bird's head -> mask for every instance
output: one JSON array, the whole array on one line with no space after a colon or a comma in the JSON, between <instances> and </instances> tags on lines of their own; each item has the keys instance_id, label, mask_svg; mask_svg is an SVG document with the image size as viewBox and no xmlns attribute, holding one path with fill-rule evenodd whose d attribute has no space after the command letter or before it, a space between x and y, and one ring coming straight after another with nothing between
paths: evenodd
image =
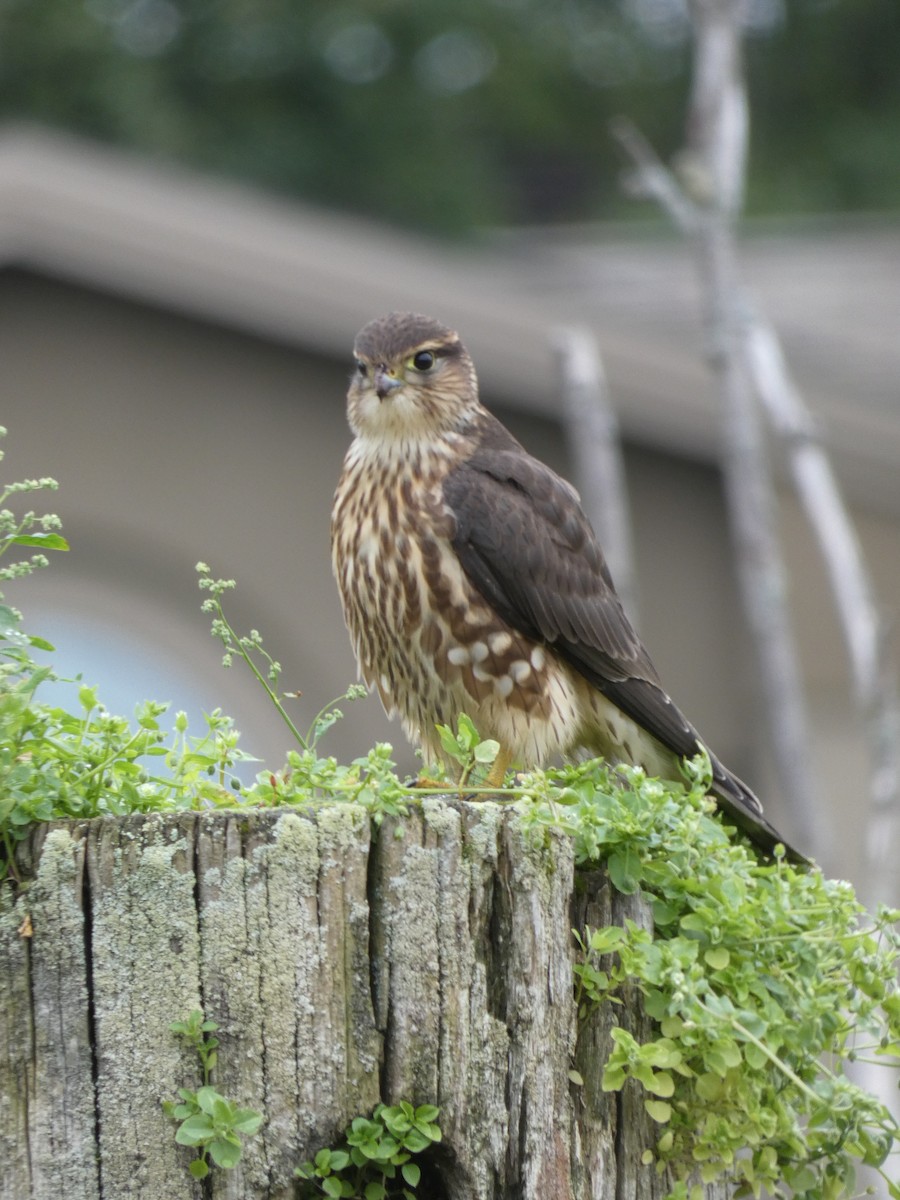
<instances>
[{"instance_id":1,"label":"bird's head","mask_svg":"<svg viewBox=\"0 0 900 1200\"><path fill-rule=\"evenodd\" d=\"M408 313L393 313L368 323L357 336L354 346L355 368L348 394L348 419L356 436L383 441L439 438L455 431L464 433L480 412L477 383L472 361L456 333L430 317Z\"/></svg>"}]
</instances>

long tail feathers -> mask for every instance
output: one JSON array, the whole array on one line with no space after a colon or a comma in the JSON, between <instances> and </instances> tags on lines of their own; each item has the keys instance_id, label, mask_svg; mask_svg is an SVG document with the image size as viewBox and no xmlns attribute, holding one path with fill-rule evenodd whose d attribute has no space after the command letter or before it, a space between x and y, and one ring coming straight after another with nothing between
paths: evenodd
<instances>
[{"instance_id":1,"label":"long tail feathers","mask_svg":"<svg viewBox=\"0 0 900 1200\"><path fill-rule=\"evenodd\" d=\"M761 803L752 790L738 777L731 772L715 757L711 756L713 771L712 793L719 801L723 811L746 835L759 848L771 855L776 845L780 844L784 846L788 858L795 863L807 864L811 861L791 845L787 840L765 817Z\"/></svg>"}]
</instances>

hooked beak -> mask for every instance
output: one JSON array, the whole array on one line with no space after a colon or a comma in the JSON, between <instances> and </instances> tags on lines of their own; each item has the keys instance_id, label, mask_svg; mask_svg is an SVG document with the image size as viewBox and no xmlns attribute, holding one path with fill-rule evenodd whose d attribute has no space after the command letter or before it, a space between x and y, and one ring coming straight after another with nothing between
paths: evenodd
<instances>
[{"instance_id":1,"label":"hooked beak","mask_svg":"<svg viewBox=\"0 0 900 1200\"><path fill-rule=\"evenodd\" d=\"M402 385L402 380L396 378L384 364L379 364L376 368L374 375L376 394L380 400L384 400L394 390Z\"/></svg>"}]
</instances>

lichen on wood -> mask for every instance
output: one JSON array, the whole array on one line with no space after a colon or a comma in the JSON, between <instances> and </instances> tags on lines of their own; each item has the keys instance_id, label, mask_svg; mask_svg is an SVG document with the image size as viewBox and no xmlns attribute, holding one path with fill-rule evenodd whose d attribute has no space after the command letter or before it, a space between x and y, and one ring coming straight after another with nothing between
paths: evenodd
<instances>
[{"instance_id":1,"label":"lichen on wood","mask_svg":"<svg viewBox=\"0 0 900 1200\"><path fill-rule=\"evenodd\" d=\"M352 1117L400 1100L439 1105L443 1139L426 1168L430 1200L580 1200L662 1196L666 1183L639 1162L647 1120L637 1097L608 1095L599 1088L611 1017L602 1010L578 1025L573 999L573 925L640 917L635 900L615 896L599 874L575 896L572 845L560 834L529 835L511 806L432 799L403 818L387 818L376 828L356 805L332 804L304 812L278 810L136 816L36 828L20 857L32 880L15 894L8 887L0 907L0 1008L6 1033L0 1066L0 1197L171 1200L203 1196L285 1200L294 1196L293 1167L337 1141ZM177 1145L161 1102L198 1083L195 1060L168 1026L199 1006L220 1025L216 1088L266 1118L233 1171L214 1170L205 1191L185 1170L191 1154ZM573 1063L585 1080L583 1088L570 1083Z\"/></svg>"}]
</instances>

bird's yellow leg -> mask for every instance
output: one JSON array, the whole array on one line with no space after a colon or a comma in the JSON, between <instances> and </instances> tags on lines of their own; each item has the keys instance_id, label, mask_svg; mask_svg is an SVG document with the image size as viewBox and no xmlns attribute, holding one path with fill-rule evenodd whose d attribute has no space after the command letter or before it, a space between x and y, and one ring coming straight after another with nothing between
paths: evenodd
<instances>
[{"instance_id":1,"label":"bird's yellow leg","mask_svg":"<svg viewBox=\"0 0 900 1200\"><path fill-rule=\"evenodd\" d=\"M484 778L482 786L487 787L502 788L507 770L512 760L512 754L502 746ZM439 789L449 790L448 781L431 778L426 773L420 772L412 784L413 788L432 790ZM464 772L458 786L464 791L468 778L468 772Z\"/></svg>"},{"instance_id":2,"label":"bird's yellow leg","mask_svg":"<svg viewBox=\"0 0 900 1200\"><path fill-rule=\"evenodd\" d=\"M498 788L502 787L506 773L512 759L512 753L501 745L497 755L485 778L485 785Z\"/></svg>"}]
</instances>

